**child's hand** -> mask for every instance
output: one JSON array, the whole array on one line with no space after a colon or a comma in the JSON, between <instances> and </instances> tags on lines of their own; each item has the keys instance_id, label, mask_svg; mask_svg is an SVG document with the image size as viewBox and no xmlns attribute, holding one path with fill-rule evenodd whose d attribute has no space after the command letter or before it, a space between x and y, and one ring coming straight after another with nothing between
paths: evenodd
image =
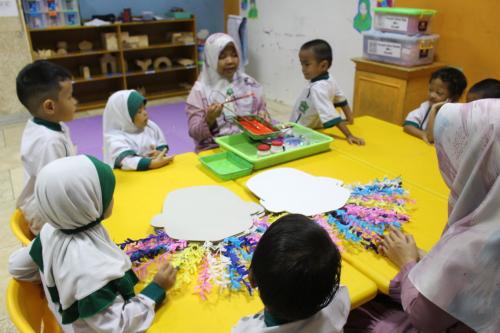
<instances>
[{"instance_id":1,"label":"child's hand","mask_svg":"<svg viewBox=\"0 0 500 333\"><path fill-rule=\"evenodd\" d=\"M219 103L216 103L212 104L208 107L206 115L207 122L209 126L212 126L215 121L220 115L222 113L223 105Z\"/></svg>"},{"instance_id":2,"label":"child's hand","mask_svg":"<svg viewBox=\"0 0 500 333\"><path fill-rule=\"evenodd\" d=\"M162 151L155 149L157 148L153 145L150 146L151 151L146 154L147 156L151 158L155 158L160 155ZM168 154L168 149L166 151Z\"/></svg>"},{"instance_id":3,"label":"child's hand","mask_svg":"<svg viewBox=\"0 0 500 333\"><path fill-rule=\"evenodd\" d=\"M349 144L364 145L365 145L365 143L364 139L351 135L347 137L347 142L348 140Z\"/></svg>"},{"instance_id":4,"label":"child's hand","mask_svg":"<svg viewBox=\"0 0 500 333\"><path fill-rule=\"evenodd\" d=\"M151 160L149 168L154 169L162 167L170 163L174 160L174 156L165 156L167 149L164 149L155 157Z\"/></svg>"},{"instance_id":5,"label":"child's hand","mask_svg":"<svg viewBox=\"0 0 500 333\"><path fill-rule=\"evenodd\" d=\"M168 262L161 262L158 267L158 271L155 275L153 279L153 281L165 290L169 290L170 289L175 285L176 277L177 270Z\"/></svg>"}]
</instances>

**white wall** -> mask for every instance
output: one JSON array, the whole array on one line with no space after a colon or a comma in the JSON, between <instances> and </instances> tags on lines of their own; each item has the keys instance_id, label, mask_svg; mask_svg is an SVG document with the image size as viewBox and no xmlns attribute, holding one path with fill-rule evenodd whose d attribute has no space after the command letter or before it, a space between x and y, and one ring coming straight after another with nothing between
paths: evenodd
<instances>
[{"instance_id":1,"label":"white wall","mask_svg":"<svg viewBox=\"0 0 500 333\"><path fill-rule=\"evenodd\" d=\"M334 59L330 72L336 79L344 91L352 105L352 100L354 84L354 63L349 59L362 55L362 36L352 27L353 19L357 12L357 0L262 0L257 2L259 13L258 19L248 19L249 57L248 74L254 77L264 85L266 97L292 106L306 82L302 75L298 54L300 46L308 40L319 38L324 39L332 45Z\"/></svg>"}]
</instances>

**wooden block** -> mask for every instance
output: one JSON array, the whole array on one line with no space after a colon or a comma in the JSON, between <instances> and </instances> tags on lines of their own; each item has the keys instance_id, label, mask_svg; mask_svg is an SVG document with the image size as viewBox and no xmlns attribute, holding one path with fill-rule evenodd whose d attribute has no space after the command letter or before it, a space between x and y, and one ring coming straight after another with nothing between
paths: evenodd
<instances>
[{"instance_id":1,"label":"wooden block","mask_svg":"<svg viewBox=\"0 0 500 333\"><path fill-rule=\"evenodd\" d=\"M143 71L147 71L149 67L152 63L152 60L150 59L145 59L143 60L136 60L135 62Z\"/></svg>"},{"instance_id":2,"label":"wooden block","mask_svg":"<svg viewBox=\"0 0 500 333\"><path fill-rule=\"evenodd\" d=\"M176 62L183 66L185 66L185 67L194 65L194 61L192 59L186 58L179 58L181 59L177 59Z\"/></svg>"},{"instance_id":3,"label":"wooden block","mask_svg":"<svg viewBox=\"0 0 500 333\"><path fill-rule=\"evenodd\" d=\"M101 34L102 44L105 50L118 50L118 41L117 34L113 32L109 32L111 33L105 33Z\"/></svg>"},{"instance_id":4,"label":"wooden block","mask_svg":"<svg viewBox=\"0 0 500 333\"><path fill-rule=\"evenodd\" d=\"M35 56L35 58L40 59L46 59L51 57L53 53L53 51L49 49L41 49L34 52Z\"/></svg>"},{"instance_id":5,"label":"wooden block","mask_svg":"<svg viewBox=\"0 0 500 333\"><path fill-rule=\"evenodd\" d=\"M157 58L156 58L153 65L155 70L160 70L158 69L172 67L172 62L168 57L164 56L161 57Z\"/></svg>"},{"instance_id":6,"label":"wooden block","mask_svg":"<svg viewBox=\"0 0 500 333\"><path fill-rule=\"evenodd\" d=\"M89 41L84 40L78 44L79 49L82 51L91 51L93 47L93 44Z\"/></svg>"},{"instance_id":7,"label":"wooden block","mask_svg":"<svg viewBox=\"0 0 500 333\"><path fill-rule=\"evenodd\" d=\"M137 37L138 41L139 47L148 47L149 45L149 40L148 35L138 35L140 36L135 36L133 37Z\"/></svg>"},{"instance_id":8,"label":"wooden block","mask_svg":"<svg viewBox=\"0 0 500 333\"><path fill-rule=\"evenodd\" d=\"M113 56L109 54L105 54L104 56L100 58L101 73L105 75L109 73L117 73L117 65L116 58Z\"/></svg>"},{"instance_id":9,"label":"wooden block","mask_svg":"<svg viewBox=\"0 0 500 333\"><path fill-rule=\"evenodd\" d=\"M68 43L65 41L60 41L56 43L57 47L57 50L63 49L67 51L68 49Z\"/></svg>"},{"instance_id":10,"label":"wooden block","mask_svg":"<svg viewBox=\"0 0 500 333\"><path fill-rule=\"evenodd\" d=\"M61 48L57 50L56 53L58 55L65 55L67 54L67 50L62 48Z\"/></svg>"},{"instance_id":11,"label":"wooden block","mask_svg":"<svg viewBox=\"0 0 500 333\"><path fill-rule=\"evenodd\" d=\"M172 37L171 42L174 43L183 43L185 44L194 43L194 37L192 32L174 32L176 33L172 33Z\"/></svg>"},{"instance_id":12,"label":"wooden block","mask_svg":"<svg viewBox=\"0 0 500 333\"><path fill-rule=\"evenodd\" d=\"M91 78L91 75L89 66L81 66L80 68L81 76L85 79L87 80Z\"/></svg>"}]
</instances>

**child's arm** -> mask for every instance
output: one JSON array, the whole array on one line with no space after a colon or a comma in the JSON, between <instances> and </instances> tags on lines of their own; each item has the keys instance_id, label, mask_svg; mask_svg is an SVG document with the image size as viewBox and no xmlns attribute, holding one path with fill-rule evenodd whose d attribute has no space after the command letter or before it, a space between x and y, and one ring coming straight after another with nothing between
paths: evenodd
<instances>
[{"instance_id":1,"label":"child's arm","mask_svg":"<svg viewBox=\"0 0 500 333\"><path fill-rule=\"evenodd\" d=\"M176 270L170 264L165 262L159 265L158 272L151 283L142 290L140 294L126 301L120 296L116 297L115 301L106 309L93 316L82 319L86 324L96 332L122 333L129 332L143 332L147 330L153 322L155 314L155 306L160 305L166 297L166 290L169 290L175 283Z\"/></svg>"},{"instance_id":2,"label":"child's arm","mask_svg":"<svg viewBox=\"0 0 500 333\"><path fill-rule=\"evenodd\" d=\"M349 105L347 104L343 106L340 107L345 115L347 123L349 124L353 124L354 122L353 113Z\"/></svg>"},{"instance_id":3,"label":"child's arm","mask_svg":"<svg viewBox=\"0 0 500 333\"><path fill-rule=\"evenodd\" d=\"M201 91L193 88L188 97L186 103L186 111L188 118L188 133L197 144L213 137L213 133L212 130L215 130L216 120L222 111L222 105L215 105L217 104L208 105L206 98L203 97Z\"/></svg>"},{"instance_id":4,"label":"child's arm","mask_svg":"<svg viewBox=\"0 0 500 333\"><path fill-rule=\"evenodd\" d=\"M412 125L404 125L404 131L409 134L416 137L421 139L428 143L429 143L426 131L424 131Z\"/></svg>"},{"instance_id":5,"label":"child's arm","mask_svg":"<svg viewBox=\"0 0 500 333\"><path fill-rule=\"evenodd\" d=\"M441 103L437 103L432 106L429 114L429 118L427 126L426 133L427 140L430 144L434 142L434 131L433 133L434 127L435 119L440 109L446 102L439 102Z\"/></svg>"},{"instance_id":6,"label":"child's arm","mask_svg":"<svg viewBox=\"0 0 500 333\"><path fill-rule=\"evenodd\" d=\"M27 246L19 249L12 253L9 258L8 267L9 272L15 279L23 281L38 282L40 281L39 269L35 262L32 259L29 253L31 248L32 243Z\"/></svg>"},{"instance_id":7,"label":"child's arm","mask_svg":"<svg viewBox=\"0 0 500 333\"><path fill-rule=\"evenodd\" d=\"M364 139L354 136L350 131L347 126L347 123L343 121L337 124L337 125L341 132L345 135L347 140L349 144L364 145L365 143Z\"/></svg>"}]
</instances>

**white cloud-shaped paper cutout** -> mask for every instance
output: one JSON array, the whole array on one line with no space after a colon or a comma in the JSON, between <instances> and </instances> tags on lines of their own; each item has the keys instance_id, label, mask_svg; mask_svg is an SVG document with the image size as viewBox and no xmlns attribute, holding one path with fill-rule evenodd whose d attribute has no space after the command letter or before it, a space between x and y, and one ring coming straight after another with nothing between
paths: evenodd
<instances>
[{"instance_id":1,"label":"white cloud-shaped paper cutout","mask_svg":"<svg viewBox=\"0 0 500 333\"><path fill-rule=\"evenodd\" d=\"M344 206L349 198L351 191L341 186L342 182L336 179L327 177L317 177L293 168L278 168L262 172L251 178L247 181L246 185L248 189L261 199L261 203L268 211L277 213L282 212L296 213L310 216L335 210Z\"/></svg>"},{"instance_id":2,"label":"white cloud-shaped paper cutout","mask_svg":"<svg viewBox=\"0 0 500 333\"><path fill-rule=\"evenodd\" d=\"M172 238L193 241L219 241L227 237L242 233L249 229L252 225L252 215L264 210L258 204L244 201L231 191L221 186L195 186L176 190L169 193L165 199L162 213L154 217L151 223L154 227L163 227L166 233Z\"/></svg>"}]
</instances>

